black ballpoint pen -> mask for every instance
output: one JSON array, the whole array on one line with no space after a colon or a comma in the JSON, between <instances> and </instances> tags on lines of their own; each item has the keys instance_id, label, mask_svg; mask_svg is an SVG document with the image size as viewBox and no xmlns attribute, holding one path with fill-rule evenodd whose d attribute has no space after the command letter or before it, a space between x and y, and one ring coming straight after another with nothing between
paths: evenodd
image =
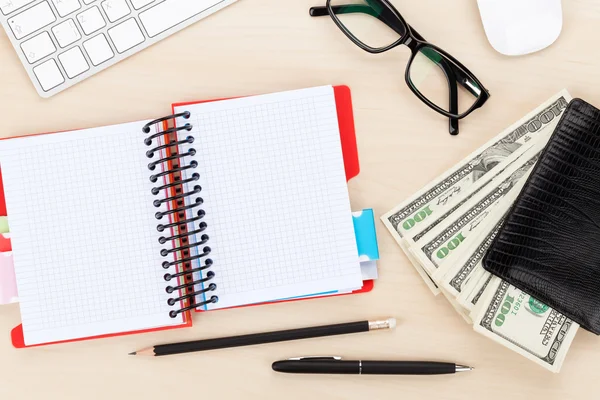
<instances>
[{"instance_id":1,"label":"black ballpoint pen","mask_svg":"<svg viewBox=\"0 0 600 400\"><path fill-rule=\"evenodd\" d=\"M459 372L473 371L472 367L465 366L452 363L433 362L413 361L373 361L351 360L342 360L341 357L303 357L273 362L272 367L274 371L286 373L321 374L388 375L426 375L453 374Z\"/></svg>"}]
</instances>

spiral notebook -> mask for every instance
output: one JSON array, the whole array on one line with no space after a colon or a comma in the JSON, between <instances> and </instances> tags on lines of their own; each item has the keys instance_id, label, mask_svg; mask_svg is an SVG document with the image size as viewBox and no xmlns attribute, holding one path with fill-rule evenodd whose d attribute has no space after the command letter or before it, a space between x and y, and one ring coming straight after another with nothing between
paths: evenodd
<instances>
[{"instance_id":1,"label":"spiral notebook","mask_svg":"<svg viewBox=\"0 0 600 400\"><path fill-rule=\"evenodd\" d=\"M342 125L351 137L350 159L356 155L348 89L329 86L246 98L174 106L174 115L150 122L144 121L91 129L0 140L0 162L10 223L13 252L23 325L13 331L13 343L18 347L190 326L190 310L211 310L299 298L344 293L363 288L347 190L342 149ZM345 108L342 112L336 99L342 99Z\"/></svg>"}]
</instances>

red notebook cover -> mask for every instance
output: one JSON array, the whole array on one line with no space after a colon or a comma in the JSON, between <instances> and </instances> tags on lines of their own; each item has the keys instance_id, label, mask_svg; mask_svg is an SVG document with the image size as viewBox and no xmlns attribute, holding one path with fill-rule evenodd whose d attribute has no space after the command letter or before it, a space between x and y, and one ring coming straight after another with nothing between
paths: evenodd
<instances>
[{"instance_id":1,"label":"red notebook cover","mask_svg":"<svg viewBox=\"0 0 600 400\"><path fill-rule=\"evenodd\" d=\"M348 181L358 175L360 171L357 145L350 88L346 86L335 86L334 91L335 95L342 148L346 177ZM74 342L95 339L128 335L181 328L192 326L192 322L191 317L187 317L184 325L129 332L125 332L84 338L66 341L40 344L41 345L29 346L25 346L22 324L13 329L11 333L12 343L15 348L36 347L60 343ZM359 290L343 295L370 292L374 286L373 280L363 281L363 287ZM0 215L6 215L6 208L3 189L0 172ZM173 111L175 107L213 101L224 100L226 99L216 99L193 102L177 103L172 105ZM307 300L324 297L332 297L330 296L320 296L318 297L313 297L278 301L273 303L303 300ZM258 305L270 303L259 303Z\"/></svg>"}]
</instances>

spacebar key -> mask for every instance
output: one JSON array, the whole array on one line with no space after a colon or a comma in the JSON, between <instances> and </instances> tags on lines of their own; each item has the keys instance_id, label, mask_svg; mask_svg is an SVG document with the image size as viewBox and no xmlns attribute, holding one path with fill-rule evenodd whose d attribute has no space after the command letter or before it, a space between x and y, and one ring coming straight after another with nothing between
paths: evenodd
<instances>
[{"instance_id":1,"label":"spacebar key","mask_svg":"<svg viewBox=\"0 0 600 400\"><path fill-rule=\"evenodd\" d=\"M149 37L154 37L183 22L194 17L203 12L215 7L224 1L212 0L167 0L139 14L139 17Z\"/></svg>"}]
</instances>

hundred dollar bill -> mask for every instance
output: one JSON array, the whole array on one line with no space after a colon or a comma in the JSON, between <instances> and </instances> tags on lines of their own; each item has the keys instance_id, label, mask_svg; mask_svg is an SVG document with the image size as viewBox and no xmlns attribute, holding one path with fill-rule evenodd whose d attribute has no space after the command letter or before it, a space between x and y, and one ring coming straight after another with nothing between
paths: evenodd
<instances>
[{"instance_id":1,"label":"hundred dollar bill","mask_svg":"<svg viewBox=\"0 0 600 400\"><path fill-rule=\"evenodd\" d=\"M474 330L479 333L516 352L555 373L559 372L573 340L577 332L579 325L553 309L513 286L495 277L493 284L488 285L479 311L474 320Z\"/></svg>"},{"instance_id":2,"label":"hundred dollar bill","mask_svg":"<svg viewBox=\"0 0 600 400\"><path fill-rule=\"evenodd\" d=\"M417 242L444 221L465 203L486 188L488 184L501 175L509 168L524 154L534 145L536 140L542 140L542 137L547 137L546 132L544 132L528 143L517 150L507 159L495 168L494 174L491 173L484 178L481 179L466 191L456 198L454 206L442 214L438 215L437 219L429 221L429 225L425 225L421 226L422 230L413 232L413 236L406 236L402 239L402 243L406 246L410 247L412 243Z\"/></svg>"},{"instance_id":3,"label":"hundred dollar bill","mask_svg":"<svg viewBox=\"0 0 600 400\"><path fill-rule=\"evenodd\" d=\"M416 194L381 217L382 221L400 244L401 239L407 236L412 238L436 222L440 223L438 218L456 206L456 202L464 197L465 193L472 192L473 187L488 182L491 177L497 174L499 167L505 166L515 159L514 155L523 145L527 144L541 133L552 132L572 98L567 91L563 90L549 99L540 106L468 156L449 170L432 181Z\"/></svg>"},{"instance_id":4,"label":"hundred dollar bill","mask_svg":"<svg viewBox=\"0 0 600 400\"><path fill-rule=\"evenodd\" d=\"M491 244L495 236L490 237L493 232L494 228L498 227L503 216L502 214L497 218L490 214L484 222L479 224L472 233L473 239L448 255L434 272L432 276L437 285L442 287L445 291L456 293L462 292L461 288L471 276L489 246L484 245L488 242ZM498 204L497 208L503 208L503 205Z\"/></svg>"},{"instance_id":5,"label":"hundred dollar bill","mask_svg":"<svg viewBox=\"0 0 600 400\"><path fill-rule=\"evenodd\" d=\"M443 286L440 282L439 286L440 290L459 315L461 315L470 325L472 322L472 311L476 303L471 307L466 307L459 301L460 297L463 293L461 292L457 295L455 291L446 290L447 286ZM464 281L461 288L462 291L469 291L476 290L475 286L471 287L467 287L467 284L472 280L478 281L486 272L480 264L474 270Z\"/></svg>"},{"instance_id":6,"label":"hundred dollar bill","mask_svg":"<svg viewBox=\"0 0 600 400\"><path fill-rule=\"evenodd\" d=\"M495 212L502 214L500 220L494 223L491 228L488 223L484 228L484 238L477 246L476 250L466 257L466 262L455 267L445 275L441 284L446 290L452 293L456 296L456 301L460 307L470 313L472 312L491 279L491 274L483 269L483 259L486 253L499 231L509 210L513 203L510 199L505 199Z\"/></svg>"},{"instance_id":7,"label":"hundred dollar bill","mask_svg":"<svg viewBox=\"0 0 600 400\"><path fill-rule=\"evenodd\" d=\"M468 284L459 296L457 300L461 307L469 312L472 318L475 309L479 303L481 297L494 276L482 269L476 278Z\"/></svg>"},{"instance_id":8,"label":"hundred dollar bill","mask_svg":"<svg viewBox=\"0 0 600 400\"><path fill-rule=\"evenodd\" d=\"M480 281L487 271L485 271L482 266L475 267L475 269L465 281L461 288L461 292L456 298L457 303L464 309L470 313L474 307L465 307L461 300L462 296L466 296L471 294L476 288Z\"/></svg>"},{"instance_id":9,"label":"hundred dollar bill","mask_svg":"<svg viewBox=\"0 0 600 400\"><path fill-rule=\"evenodd\" d=\"M494 211L499 215L500 220L491 216L486 217L486 224L477 228L473 235L476 241L475 246L470 246L468 251L460 253L459 259L453 263L445 263L444 266L451 264L448 268L439 268L435 273L436 281L441 288L453 297L458 298L467 282L475 271L483 270L483 258L496 237L504 220L504 216L512 204L510 201L503 201L503 204L498 205L498 210Z\"/></svg>"},{"instance_id":10,"label":"hundred dollar bill","mask_svg":"<svg viewBox=\"0 0 600 400\"><path fill-rule=\"evenodd\" d=\"M450 279L445 273L441 272L443 270L448 273L457 274L449 269L448 266L455 270L456 266L460 267L466 265L472 254L476 254L478 243L475 243L464 249L459 253L454 253L449 256L444 265L437 269L434 275L434 278L441 292L458 314L464 318L467 323L472 324L471 314L471 310L463 306L458 302L457 290L449 290L446 280ZM478 279L483 272L483 268L478 265L462 277L460 284L460 290L464 289L465 285L472 279ZM478 236L481 226L473 234ZM482 268L481 272L476 268Z\"/></svg>"},{"instance_id":11,"label":"hundred dollar bill","mask_svg":"<svg viewBox=\"0 0 600 400\"><path fill-rule=\"evenodd\" d=\"M459 251L473 232L488 216L492 215L498 205L502 203L502 199L509 198L511 202L515 200L533 167L537 161L541 152L547 141L537 141L533 147L502 174L495 179L481 191L458 209L419 241L411 245L410 249L421 265L432 276L436 270L452 252Z\"/></svg>"},{"instance_id":12,"label":"hundred dollar bill","mask_svg":"<svg viewBox=\"0 0 600 400\"><path fill-rule=\"evenodd\" d=\"M433 280L440 288L440 290L444 290L443 283L447 274L449 274L460 265L464 264L469 257L475 250L478 244L476 240L474 240L465 244L459 249L449 254L435 271L432 275ZM473 233L473 237L480 237L482 230L488 224L480 224Z\"/></svg>"},{"instance_id":13,"label":"hundred dollar bill","mask_svg":"<svg viewBox=\"0 0 600 400\"><path fill-rule=\"evenodd\" d=\"M488 221L478 226L473 232L474 239L472 243L467 243L465 247L461 248L459 252L452 252L434 273L432 277L438 286L441 292L459 315L463 317L467 323L472 324L470 309L461 306L457 295L463 287L472 278L478 278L483 271L479 271L477 267L484 269L475 262L470 263L470 260L476 258L480 244L479 238L485 239L494 225L490 229ZM453 275L461 279L455 279L457 290L447 284ZM474 263L475 267L471 267ZM488 219L493 217L491 215Z\"/></svg>"}]
</instances>

